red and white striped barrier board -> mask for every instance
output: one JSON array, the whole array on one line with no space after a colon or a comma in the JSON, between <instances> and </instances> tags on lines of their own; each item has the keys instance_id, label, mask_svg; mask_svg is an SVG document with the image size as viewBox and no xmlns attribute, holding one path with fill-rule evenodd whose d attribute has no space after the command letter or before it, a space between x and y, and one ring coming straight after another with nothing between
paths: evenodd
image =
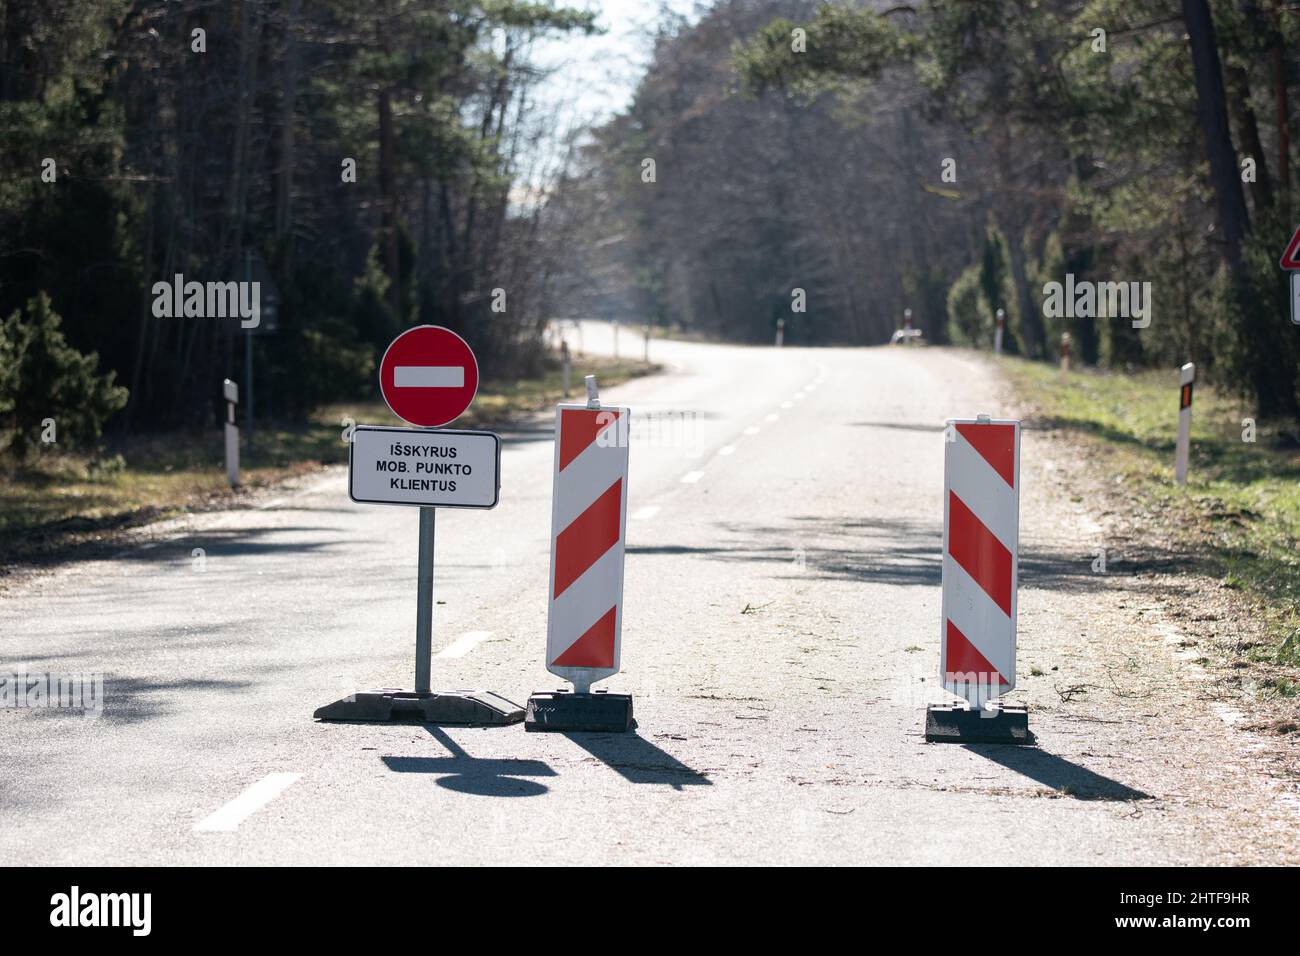
<instances>
[{"instance_id":1,"label":"red and white striped barrier board","mask_svg":"<svg viewBox=\"0 0 1300 956\"><path fill-rule=\"evenodd\" d=\"M561 405L557 407L554 471L552 537L546 669L572 682L576 692L587 693L591 683L617 673L620 665L623 574L629 449L627 439L630 408L618 406Z\"/></svg>"},{"instance_id":2,"label":"red and white striped barrier board","mask_svg":"<svg viewBox=\"0 0 1300 956\"><path fill-rule=\"evenodd\" d=\"M941 680L945 689L978 707L1015 687L1015 641L1018 573L1019 421L983 420L953 420L946 429L944 489L944 546L942 572Z\"/></svg>"}]
</instances>

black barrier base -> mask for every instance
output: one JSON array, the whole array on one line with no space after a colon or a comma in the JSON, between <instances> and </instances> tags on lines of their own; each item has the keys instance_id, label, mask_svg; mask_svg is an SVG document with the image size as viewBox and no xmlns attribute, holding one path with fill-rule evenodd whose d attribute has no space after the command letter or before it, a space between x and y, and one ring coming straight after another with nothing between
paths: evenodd
<instances>
[{"instance_id":1,"label":"black barrier base","mask_svg":"<svg viewBox=\"0 0 1300 956\"><path fill-rule=\"evenodd\" d=\"M312 716L323 721L415 721L424 723L448 725L491 726L514 724L524 719L524 711L520 706L495 693L482 690L420 693L395 689L381 689L360 692L317 709Z\"/></svg>"},{"instance_id":2,"label":"black barrier base","mask_svg":"<svg viewBox=\"0 0 1300 956\"><path fill-rule=\"evenodd\" d=\"M580 731L623 733L629 731L633 724L633 705L631 695L611 694L602 690L581 694L561 690L556 692L538 692L529 697L524 723L527 731L553 732Z\"/></svg>"},{"instance_id":3,"label":"black barrier base","mask_svg":"<svg viewBox=\"0 0 1300 956\"><path fill-rule=\"evenodd\" d=\"M990 710L971 709L967 704L931 705L927 708L925 738L927 742L990 743L1029 745L1034 743L1033 735L1029 732L1027 707L1017 705L999 705Z\"/></svg>"}]
</instances>

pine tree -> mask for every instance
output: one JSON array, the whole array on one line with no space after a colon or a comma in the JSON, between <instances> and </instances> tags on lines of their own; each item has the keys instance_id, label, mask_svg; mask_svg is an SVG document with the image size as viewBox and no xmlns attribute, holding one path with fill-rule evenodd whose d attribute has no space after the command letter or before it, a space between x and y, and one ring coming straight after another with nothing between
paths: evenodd
<instances>
[{"instance_id":1,"label":"pine tree","mask_svg":"<svg viewBox=\"0 0 1300 956\"><path fill-rule=\"evenodd\" d=\"M59 328L62 318L51 309L49 296L42 292L27 302L26 317L16 309L0 326L0 415L10 433L9 448L20 462L26 460L40 442L45 420L53 420L55 441L85 448L91 446L100 436L104 422L127 403L128 389L114 385L115 372L99 375L97 353L82 354L68 344Z\"/></svg>"}]
</instances>

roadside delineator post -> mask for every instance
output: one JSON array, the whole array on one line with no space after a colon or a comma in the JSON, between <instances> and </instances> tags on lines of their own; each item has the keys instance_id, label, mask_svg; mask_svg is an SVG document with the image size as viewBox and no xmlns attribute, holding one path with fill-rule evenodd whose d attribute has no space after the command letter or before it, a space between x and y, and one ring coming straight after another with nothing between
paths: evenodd
<instances>
[{"instance_id":1,"label":"roadside delineator post","mask_svg":"<svg viewBox=\"0 0 1300 956\"><path fill-rule=\"evenodd\" d=\"M1014 689L1020 468L1020 422L980 415L974 420L951 420L945 428L944 501L940 680L945 690L964 700L959 704L931 704L927 710L925 738L933 742L991 742L1017 744L1031 743L1026 707L998 704L996 698Z\"/></svg>"},{"instance_id":2,"label":"roadside delineator post","mask_svg":"<svg viewBox=\"0 0 1300 956\"><path fill-rule=\"evenodd\" d=\"M528 698L524 725L528 731L587 731L626 732L633 724L632 696L591 690L591 685L617 673L620 665L625 531L629 451L628 438L630 407L600 404L595 376L586 377L587 403L557 405L553 488L551 556L548 593L547 670L573 683L573 691L539 692Z\"/></svg>"},{"instance_id":3,"label":"roadside delineator post","mask_svg":"<svg viewBox=\"0 0 1300 956\"><path fill-rule=\"evenodd\" d=\"M1180 367L1180 375L1179 424L1176 447L1175 474L1176 483L1181 485L1186 484L1188 471L1190 442L1190 429L1195 369L1194 363L1189 362Z\"/></svg>"},{"instance_id":4,"label":"roadside delineator post","mask_svg":"<svg viewBox=\"0 0 1300 956\"><path fill-rule=\"evenodd\" d=\"M1063 379L1068 374L1070 366L1070 354L1071 338L1069 332L1063 332L1061 339L1060 366Z\"/></svg>"},{"instance_id":5,"label":"roadside delineator post","mask_svg":"<svg viewBox=\"0 0 1300 956\"><path fill-rule=\"evenodd\" d=\"M995 355L1001 355L1002 351L1004 330L1005 314L1004 310L1000 308L996 312L995 322L994 349Z\"/></svg>"},{"instance_id":6,"label":"roadside delineator post","mask_svg":"<svg viewBox=\"0 0 1300 956\"><path fill-rule=\"evenodd\" d=\"M239 431L236 421L236 412L235 407L238 402L238 385L230 379L224 379L223 384L223 396L227 404L227 417L224 426L226 476L232 489L240 486Z\"/></svg>"},{"instance_id":7,"label":"roadside delineator post","mask_svg":"<svg viewBox=\"0 0 1300 956\"><path fill-rule=\"evenodd\" d=\"M571 356L567 340L563 340L561 343L563 396L566 398L570 397L571 389Z\"/></svg>"},{"instance_id":8,"label":"roadside delineator post","mask_svg":"<svg viewBox=\"0 0 1300 956\"><path fill-rule=\"evenodd\" d=\"M785 322L784 318L778 318L776 323L775 346L777 348L783 347Z\"/></svg>"}]
</instances>

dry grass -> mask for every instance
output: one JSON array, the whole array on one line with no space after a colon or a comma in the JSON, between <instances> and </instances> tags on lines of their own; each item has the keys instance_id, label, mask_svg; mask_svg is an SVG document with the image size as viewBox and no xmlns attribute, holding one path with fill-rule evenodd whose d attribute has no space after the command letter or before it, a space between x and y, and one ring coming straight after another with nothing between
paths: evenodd
<instances>
[{"instance_id":1,"label":"dry grass","mask_svg":"<svg viewBox=\"0 0 1300 956\"><path fill-rule=\"evenodd\" d=\"M225 481L222 432L176 433L131 437L100 458L50 451L36 456L24 467L0 461L0 576L20 566L58 561L86 547L110 543L127 529L188 511L240 506L261 490L328 465L347 462L347 446L342 438L344 418L366 424L401 424L381 400L321 407L307 422L258 426L253 449L241 452L243 488L234 492ZM454 427L490 428L554 404L562 397L561 369L553 366L535 379L483 382L472 408ZM630 360L576 359L573 371L574 394L581 392L583 374L596 374L604 387L653 371L656 366Z\"/></svg>"}]
</instances>

